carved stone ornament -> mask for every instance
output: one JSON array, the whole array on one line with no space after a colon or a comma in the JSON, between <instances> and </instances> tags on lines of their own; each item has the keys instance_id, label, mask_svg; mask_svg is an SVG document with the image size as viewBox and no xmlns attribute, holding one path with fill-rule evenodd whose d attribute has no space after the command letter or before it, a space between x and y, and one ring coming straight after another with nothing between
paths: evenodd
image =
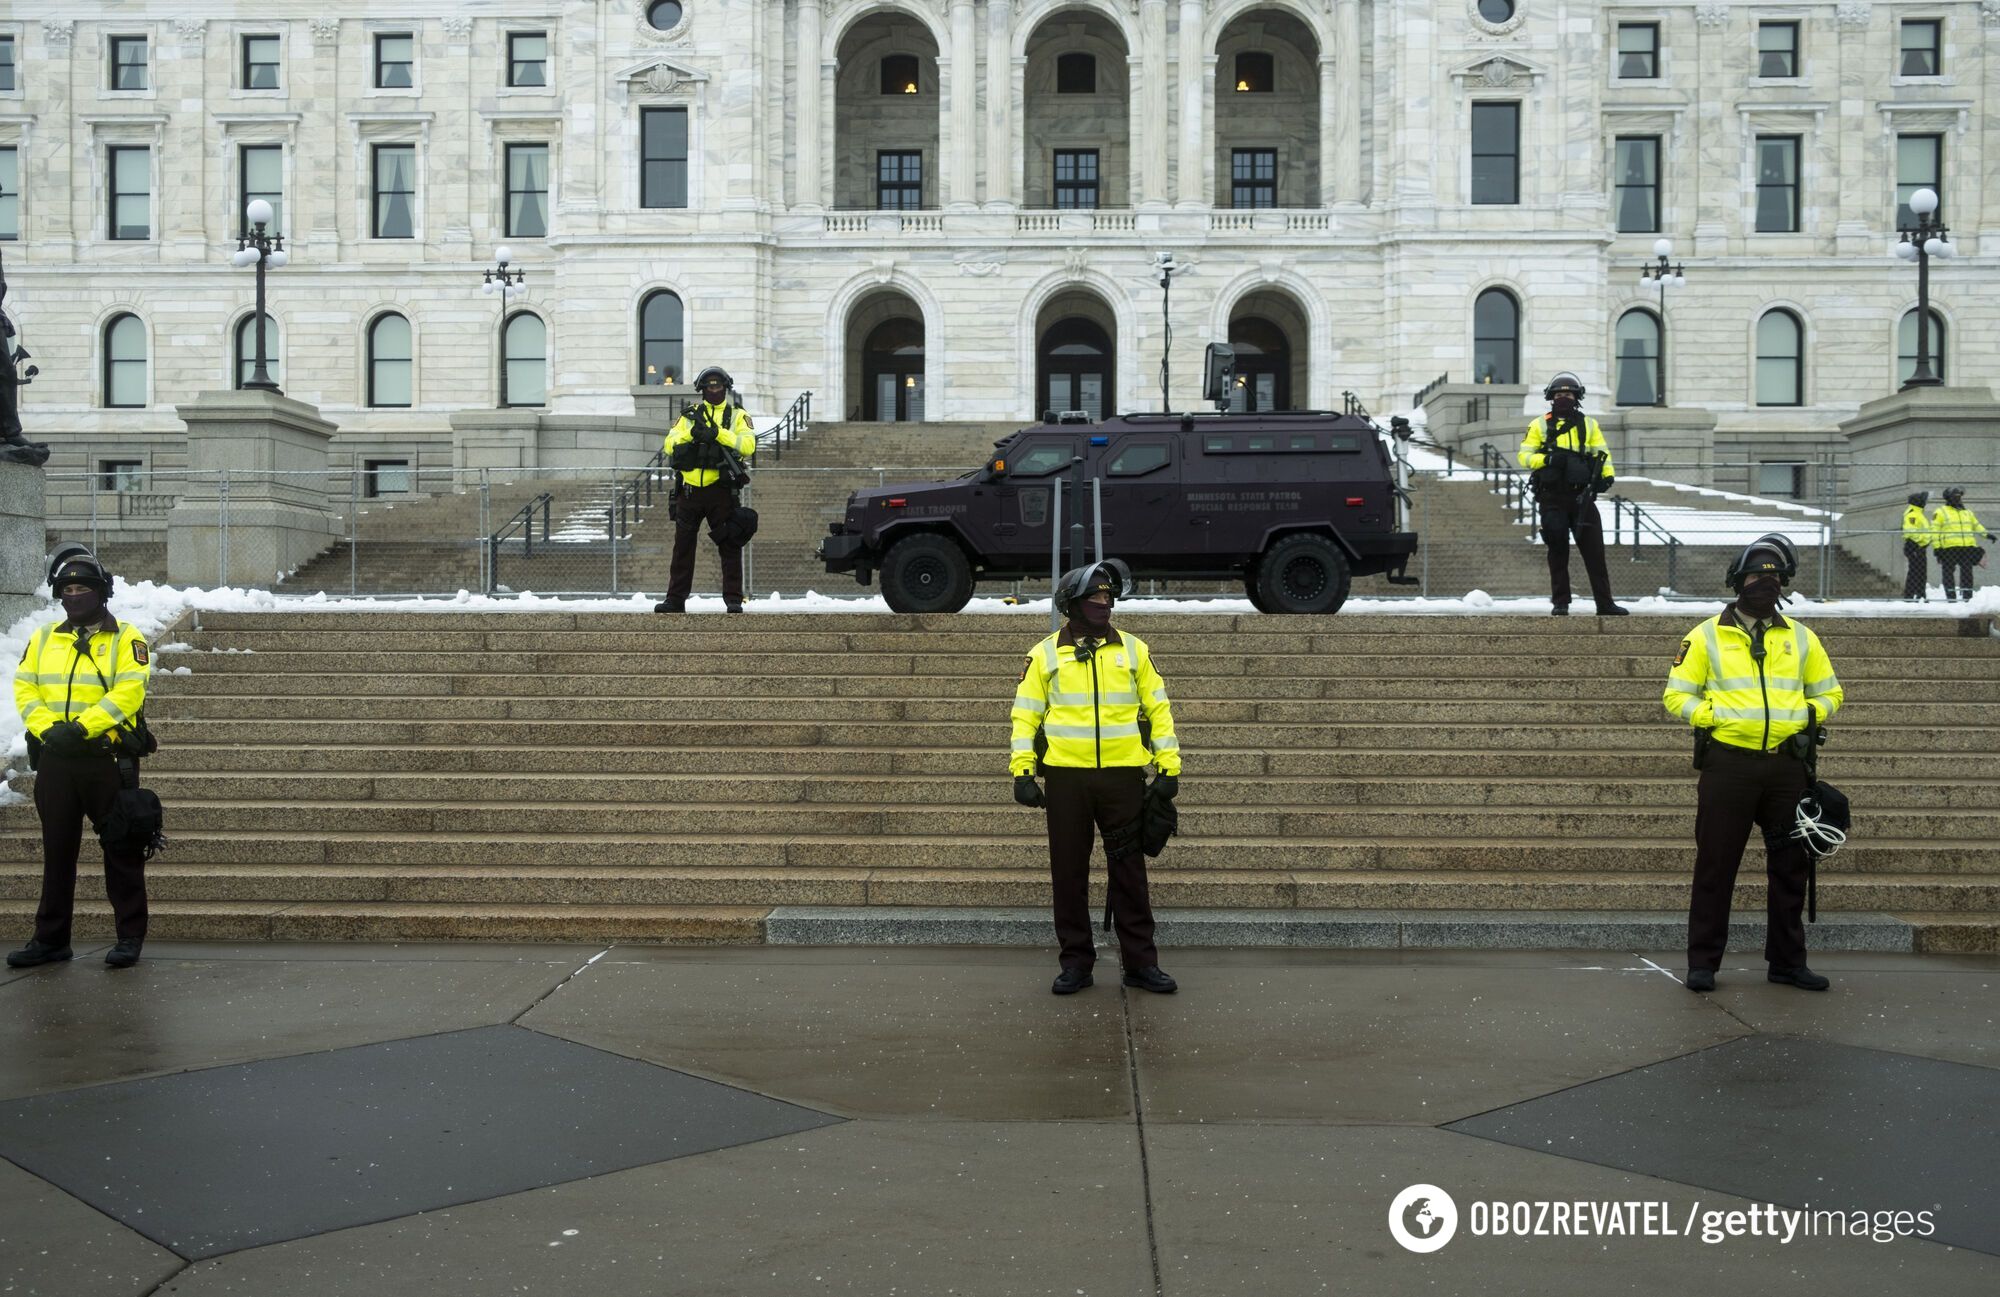
<instances>
[{"instance_id":1,"label":"carved stone ornament","mask_svg":"<svg viewBox=\"0 0 2000 1297\"><path fill-rule=\"evenodd\" d=\"M667 64L656 64L644 76L644 86L654 94L664 94L670 92L677 86L680 78L675 68Z\"/></svg>"},{"instance_id":2,"label":"carved stone ornament","mask_svg":"<svg viewBox=\"0 0 2000 1297\"><path fill-rule=\"evenodd\" d=\"M1518 32L1526 21L1528 8L1535 0L1515 0L1513 14L1503 22L1497 23L1490 21L1480 12L1479 0L1466 0L1470 30L1469 34L1474 41L1511 36Z\"/></svg>"},{"instance_id":3,"label":"carved stone ornament","mask_svg":"<svg viewBox=\"0 0 2000 1297\"><path fill-rule=\"evenodd\" d=\"M452 15L441 18L441 25L448 36L461 40L470 36L474 22L473 17L462 15Z\"/></svg>"},{"instance_id":4,"label":"carved stone ornament","mask_svg":"<svg viewBox=\"0 0 2000 1297\"><path fill-rule=\"evenodd\" d=\"M1694 16L1697 24L1706 28L1718 28L1726 25L1729 18L1729 5L1718 0L1706 0L1695 5Z\"/></svg>"},{"instance_id":5,"label":"carved stone ornament","mask_svg":"<svg viewBox=\"0 0 2000 1297\"><path fill-rule=\"evenodd\" d=\"M691 89L707 81L707 75L681 64L662 58L653 58L619 72L617 79L627 85L631 92L658 96Z\"/></svg>"},{"instance_id":6,"label":"carved stone ornament","mask_svg":"<svg viewBox=\"0 0 2000 1297\"><path fill-rule=\"evenodd\" d=\"M1066 251L1064 262L1065 271L1072 277L1081 278L1090 267L1091 257L1086 249L1073 246Z\"/></svg>"},{"instance_id":7,"label":"carved stone ornament","mask_svg":"<svg viewBox=\"0 0 2000 1297\"><path fill-rule=\"evenodd\" d=\"M1868 0L1841 0L1837 12L1839 25L1851 27L1868 27L1872 20L1872 7Z\"/></svg>"},{"instance_id":8,"label":"carved stone ornament","mask_svg":"<svg viewBox=\"0 0 2000 1297\"><path fill-rule=\"evenodd\" d=\"M663 31L652 26L647 15L654 0L632 0L636 31L640 38L649 43L682 46L691 43L694 5L693 0L682 0L683 11L680 21L671 29Z\"/></svg>"},{"instance_id":9,"label":"carved stone ornament","mask_svg":"<svg viewBox=\"0 0 2000 1297\"><path fill-rule=\"evenodd\" d=\"M1983 24L1988 27L2000 27L2000 0L1981 0L1981 16Z\"/></svg>"},{"instance_id":10,"label":"carved stone ornament","mask_svg":"<svg viewBox=\"0 0 2000 1297\"><path fill-rule=\"evenodd\" d=\"M42 25L45 43L52 48L67 48L71 44L76 25L75 20L44 20Z\"/></svg>"},{"instance_id":11,"label":"carved stone ornament","mask_svg":"<svg viewBox=\"0 0 2000 1297\"><path fill-rule=\"evenodd\" d=\"M956 269L961 276L978 277L988 277L998 274L1005 268L1006 256L981 251L961 254L955 258Z\"/></svg>"},{"instance_id":12,"label":"carved stone ornament","mask_svg":"<svg viewBox=\"0 0 2000 1297\"><path fill-rule=\"evenodd\" d=\"M1494 58L1484 64L1480 77L1487 86L1497 89L1507 87L1513 81L1515 73L1514 65L1503 59Z\"/></svg>"},{"instance_id":13,"label":"carved stone ornament","mask_svg":"<svg viewBox=\"0 0 2000 1297\"><path fill-rule=\"evenodd\" d=\"M313 42L316 46L329 46L337 43L341 22L341 18L330 16L314 16L308 20Z\"/></svg>"},{"instance_id":14,"label":"carved stone ornament","mask_svg":"<svg viewBox=\"0 0 2000 1297\"><path fill-rule=\"evenodd\" d=\"M198 46L204 44L207 20L199 18L183 18L174 19L174 26L182 44L189 46Z\"/></svg>"}]
</instances>

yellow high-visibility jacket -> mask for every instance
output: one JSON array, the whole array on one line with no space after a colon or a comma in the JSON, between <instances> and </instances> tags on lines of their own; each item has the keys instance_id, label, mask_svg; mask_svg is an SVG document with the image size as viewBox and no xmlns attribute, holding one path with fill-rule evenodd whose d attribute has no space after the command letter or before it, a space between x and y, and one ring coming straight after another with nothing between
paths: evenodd
<instances>
[{"instance_id":1,"label":"yellow high-visibility jacket","mask_svg":"<svg viewBox=\"0 0 2000 1297\"><path fill-rule=\"evenodd\" d=\"M1709 729L1718 741L1753 750L1771 750L1815 721L1824 722L1839 709L1845 694L1818 636L1801 624L1774 613L1763 637L1763 662L1753 656L1751 635L1737 623L1733 611L1727 609L1694 627L1681 642L1662 697L1667 710L1698 729Z\"/></svg>"},{"instance_id":2,"label":"yellow high-visibility jacket","mask_svg":"<svg viewBox=\"0 0 2000 1297\"><path fill-rule=\"evenodd\" d=\"M110 624L94 630L88 639L88 652L79 652L76 633L64 620L39 629L30 638L16 673L14 690L17 707L29 734L39 738L49 726L63 720L80 721L88 737L95 739L115 729L132 730L144 701L151 669L149 648L143 636L133 626L110 620Z\"/></svg>"},{"instance_id":3,"label":"yellow high-visibility jacket","mask_svg":"<svg viewBox=\"0 0 2000 1297\"><path fill-rule=\"evenodd\" d=\"M1902 524L1902 534L1905 541L1913 542L1920 547L1930 547L1933 542L1933 535L1930 523L1920 506L1910 505L1906 509Z\"/></svg>"},{"instance_id":4,"label":"yellow high-visibility jacket","mask_svg":"<svg viewBox=\"0 0 2000 1297\"><path fill-rule=\"evenodd\" d=\"M735 408L733 418L729 417L730 403L726 400L718 406L700 402L690 414L682 416L673 426L663 442L663 450L670 460L677 446L694 441L694 420L705 417L717 427L717 443L735 452L745 463L754 455L756 444L750 419L740 407ZM713 468L695 468L681 472L682 479L690 488L713 485L721 476L721 470Z\"/></svg>"},{"instance_id":5,"label":"yellow high-visibility jacket","mask_svg":"<svg viewBox=\"0 0 2000 1297\"><path fill-rule=\"evenodd\" d=\"M1972 510L1942 505L1935 512L1932 522L1935 547L1939 549L1973 547L1985 536L1986 531Z\"/></svg>"},{"instance_id":6,"label":"yellow high-visibility jacket","mask_svg":"<svg viewBox=\"0 0 2000 1297\"><path fill-rule=\"evenodd\" d=\"M1088 662L1078 663L1067 630L1046 637L1028 655L1012 708L1011 774L1017 776L1036 772L1035 739L1039 731L1046 741L1045 763L1050 766L1093 768L1144 766L1152 761L1162 774L1179 775L1181 758L1165 684L1155 669L1147 645L1128 632L1113 631ZM1142 706L1150 726L1151 753L1142 740L1138 720Z\"/></svg>"},{"instance_id":7,"label":"yellow high-visibility jacket","mask_svg":"<svg viewBox=\"0 0 2000 1297\"><path fill-rule=\"evenodd\" d=\"M1598 453L1603 455L1600 473L1606 477L1614 474L1609 448L1596 419L1582 415L1583 430L1581 437L1574 425L1566 426L1556 440L1556 448L1573 450L1588 454ZM1542 468L1546 462L1547 417L1539 415L1530 423L1517 454L1519 465L1532 471Z\"/></svg>"}]
</instances>

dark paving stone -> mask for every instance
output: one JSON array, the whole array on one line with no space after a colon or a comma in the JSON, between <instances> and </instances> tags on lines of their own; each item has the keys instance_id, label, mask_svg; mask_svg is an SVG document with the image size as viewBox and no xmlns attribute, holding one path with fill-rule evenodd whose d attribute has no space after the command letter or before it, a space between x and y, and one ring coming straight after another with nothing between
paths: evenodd
<instances>
[{"instance_id":1,"label":"dark paving stone","mask_svg":"<svg viewBox=\"0 0 2000 1297\"><path fill-rule=\"evenodd\" d=\"M1754 1036L1454 1123L1448 1129L1527 1148L1792 1207L1936 1212L1936 1241L2000 1256L2000 1122L2000 1071L1810 1040Z\"/></svg>"},{"instance_id":2,"label":"dark paving stone","mask_svg":"<svg viewBox=\"0 0 2000 1297\"><path fill-rule=\"evenodd\" d=\"M0 1154L184 1257L200 1258L681 1157L829 1124L836 1118L518 1028L484 1028L89 1088L0 1105Z\"/></svg>"}]
</instances>

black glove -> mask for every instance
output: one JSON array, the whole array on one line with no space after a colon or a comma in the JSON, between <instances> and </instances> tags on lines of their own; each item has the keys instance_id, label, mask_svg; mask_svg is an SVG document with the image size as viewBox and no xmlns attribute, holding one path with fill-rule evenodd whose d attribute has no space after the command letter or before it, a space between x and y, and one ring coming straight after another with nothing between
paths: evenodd
<instances>
[{"instance_id":1,"label":"black glove","mask_svg":"<svg viewBox=\"0 0 2000 1297\"><path fill-rule=\"evenodd\" d=\"M1179 780L1178 776L1163 773L1156 776L1152 786L1165 798L1170 801L1177 796Z\"/></svg>"},{"instance_id":2,"label":"black glove","mask_svg":"<svg viewBox=\"0 0 2000 1297\"><path fill-rule=\"evenodd\" d=\"M1046 805L1045 795L1033 776L1028 773L1014 777L1014 796L1017 803L1030 808L1040 808Z\"/></svg>"},{"instance_id":3,"label":"black glove","mask_svg":"<svg viewBox=\"0 0 2000 1297\"><path fill-rule=\"evenodd\" d=\"M1615 476L1607 474L1600 478L1597 490L1601 493L1609 492L1613 488L1615 481Z\"/></svg>"},{"instance_id":4,"label":"black glove","mask_svg":"<svg viewBox=\"0 0 2000 1297\"><path fill-rule=\"evenodd\" d=\"M78 722L70 720L54 722L42 734L41 743L52 754L65 757L86 755L88 739L83 726Z\"/></svg>"}]
</instances>

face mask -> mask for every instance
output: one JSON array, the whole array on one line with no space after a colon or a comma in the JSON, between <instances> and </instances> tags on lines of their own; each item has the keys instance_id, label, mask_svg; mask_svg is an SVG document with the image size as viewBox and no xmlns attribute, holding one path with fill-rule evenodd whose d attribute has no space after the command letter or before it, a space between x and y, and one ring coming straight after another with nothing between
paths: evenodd
<instances>
[{"instance_id":1,"label":"face mask","mask_svg":"<svg viewBox=\"0 0 2000 1297\"><path fill-rule=\"evenodd\" d=\"M1077 605L1077 618L1093 631L1100 632L1109 627L1111 616L1111 605L1084 602Z\"/></svg>"},{"instance_id":2,"label":"face mask","mask_svg":"<svg viewBox=\"0 0 2000 1297\"><path fill-rule=\"evenodd\" d=\"M1738 597L1737 608L1754 619L1763 619L1769 617L1776 607L1781 589L1779 581L1774 576L1762 576L1746 582Z\"/></svg>"},{"instance_id":3,"label":"face mask","mask_svg":"<svg viewBox=\"0 0 2000 1297\"><path fill-rule=\"evenodd\" d=\"M1557 395L1552 400L1552 411L1559 416L1566 416L1575 413L1577 406L1575 399L1567 395Z\"/></svg>"},{"instance_id":4,"label":"face mask","mask_svg":"<svg viewBox=\"0 0 2000 1297\"><path fill-rule=\"evenodd\" d=\"M95 621L101 612L104 604L103 596L93 590L82 593L74 593L61 596L60 601L71 625L79 625Z\"/></svg>"}]
</instances>

